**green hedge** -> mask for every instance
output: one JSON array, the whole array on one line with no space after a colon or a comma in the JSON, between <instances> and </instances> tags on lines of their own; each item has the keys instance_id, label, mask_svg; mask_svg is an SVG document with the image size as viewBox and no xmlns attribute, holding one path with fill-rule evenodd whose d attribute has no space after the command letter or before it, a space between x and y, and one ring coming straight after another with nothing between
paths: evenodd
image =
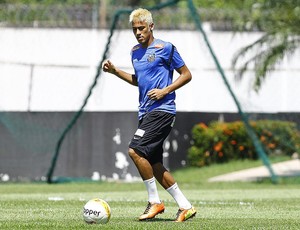
<instances>
[{"instance_id":1,"label":"green hedge","mask_svg":"<svg viewBox=\"0 0 300 230\"><path fill-rule=\"evenodd\" d=\"M244 125L240 120L235 122L228 123L220 122L213 122L208 125L201 123L194 126L192 130L193 145L188 149L188 165L200 167L214 163L221 163L239 159L257 159L258 157L257 153ZM287 155L291 156L294 152L299 152L300 148L300 133L297 129L296 123L286 121L270 120L260 120L258 121L251 121L250 123L264 147L267 154Z\"/></svg>"}]
</instances>

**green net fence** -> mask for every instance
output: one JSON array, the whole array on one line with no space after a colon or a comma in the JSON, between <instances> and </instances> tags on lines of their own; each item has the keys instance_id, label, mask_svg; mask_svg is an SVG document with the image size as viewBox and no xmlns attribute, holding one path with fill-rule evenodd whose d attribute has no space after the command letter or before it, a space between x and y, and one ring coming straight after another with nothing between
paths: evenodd
<instances>
[{"instance_id":1,"label":"green net fence","mask_svg":"<svg viewBox=\"0 0 300 230\"><path fill-rule=\"evenodd\" d=\"M207 36L202 27L201 21L196 9L192 0L189 0L188 3L189 8L194 20L198 30L201 32L204 37L206 44L208 47L214 61L227 87L235 102L242 119L245 125L250 138L253 142L258 153L261 159L266 166L270 172L272 180L275 184L277 182L277 178L274 172L266 154L260 142L255 133L249 124L249 120L246 114L242 111L241 107L228 82L225 75L223 70L210 44ZM52 183L52 177L55 167L61 144L64 138L67 133L72 127L76 122L83 110L91 94L93 89L97 83L97 79L100 77L102 64L107 58L107 53L109 50L109 46L111 38L118 22L120 16L124 14L129 14L132 10L121 10L116 12L110 31L110 35L107 42L105 51L103 55L102 59L98 67L97 72L94 83L93 83L85 100L80 110L75 115L59 139L51 165L47 175L48 183ZM150 8L150 10L158 10L162 8L177 4L179 1L170 1Z\"/></svg>"},{"instance_id":2,"label":"green net fence","mask_svg":"<svg viewBox=\"0 0 300 230\"><path fill-rule=\"evenodd\" d=\"M105 124L107 117L123 123L114 113L96 114L85 111L87 105L96 88L101 84L102 73L101 68L103 61L108 58L113 47L112 43L119 30L128 27L128 16L133 8L125 8L107 13L111 19L109 28L107 40L101 41L104 47L102 55L95 71L90 71L85 74L95 73L91 78L90 85L81 92L83 97L79 111L55 112L32 112L24 113L14 111L10 112L0 111L0 127L3 131L0 143L2 147L1 153L1 162L6 162L13 168L19 171L32 164L31 175L18 176L17 180L26 180L27 177L52 183L61 181L86 179L86 174L79 169L86 166L94 169L91 170L96 172L95 168L114 167L108 159L112 157L109 153L99 157L99 148L103 152L110 152L112 143L117 143L121 133L117 125L112 128ZM192 0L184 1L173 0L161 3L148 8L153 12L154 18L158 18L156 27L164 28L165 23L174 25L174 28L167 29L180 29L196 31L203 41L202 47L214 64L224 84L238 111L238 117L232 118L242 121L246 129L249 139L253 144L257 154L270 173L272 182L277 184L278 178L273 169L261 140L250 124L250 120L266 119L275 120L279 118L278 114L247 114L234 92L223 68L215 53L207 32L204 28L201 11L194 4ZM81 16L89 19L84 27L98 27L99 20L95 20L95 8L85 8L88 16ZM280 120L297 122L298 113L292 114L280 114ZM130 169L126 168L128 161L122 160L124 167L120 166L120 174L125 178ZM113 151L117 152L116 157L123 158L122 153L124 146L115 145ZM126 132L129 138L136 124L128 121ZM62 168L72 171L72 177L59 175ZM183 13L178 9L178 4L185 5L184 17L172 17ZM99 127L95 127L93 121L96 115L101 116ZM132 115L125 112L123 120L131 119ZM95 140L94 134L89 131L94 129L99 138ZM104 136L110 136L114 140L102 138ZM21 165L19 159L20 155L24 158ZM293 144L290 151L297 151ZM289 146L289 140L285 138L284 142ZM88 160L96 162L81 163ZM4 63L8 69L10 64ZM40 25L44 20L39 20ZM80 66L85 69L90 67ZM4 174L0 171L3 179ZM45 98L45 105L48 99ZM194 52L204 52L200 50ZM19 67L21 72L23 67ZM64 66L68 68L73 66ZM110 127L105 129L102 127ZM43 175L38 177L35 175ZM68 162L68 164L61 163Z\"/></svg>"}]
</instances>

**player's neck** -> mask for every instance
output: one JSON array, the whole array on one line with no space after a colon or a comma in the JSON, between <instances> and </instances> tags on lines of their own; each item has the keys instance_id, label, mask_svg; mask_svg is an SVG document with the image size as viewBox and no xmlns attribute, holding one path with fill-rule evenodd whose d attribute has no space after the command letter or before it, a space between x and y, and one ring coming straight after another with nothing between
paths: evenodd
<instances>
[{"instance_id":1,"label":"player's neck","mask_svg":"<svg viewBox=\"0 0 300 230\"><path fill-rule=\"evenodd\" d=\"M152 36L151 36L148 41L147 43L141 44L142 48L147 48L154 42L155 38Z\"/></svg>"}]
</instances>

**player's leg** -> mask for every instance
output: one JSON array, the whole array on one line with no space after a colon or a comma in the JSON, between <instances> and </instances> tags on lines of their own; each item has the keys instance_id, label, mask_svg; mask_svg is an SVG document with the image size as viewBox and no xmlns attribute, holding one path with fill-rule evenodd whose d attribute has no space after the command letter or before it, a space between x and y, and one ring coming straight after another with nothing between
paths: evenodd
<instances>
[{"instance_id":1,"label":"player's leg","mask_svg":"<svg viewBox=\"0 0 300 230\"><path fill-rule=\"evenodd\" d=\"M155 178L153 174L152 166L151 165L148 160L141 156L133 149L129 148L129 155L133 161L137 168L141 176L146 187L146 189L148 193L148 203L146 208L144 212L139 218L140 221L146 220L154 218L157 214L163 213L165 208L164 203L160 201L159 195L157 189Z\"/></svg>"},{"instance_id":2,"label":"player's leg","mask_svg":"<svg viewBox=\"0 0 300 230\"><path fill-rule=\"evenodd\" d=\"M195 209L188 200L182 192L170 172L165 168L161 162L159 162L152 165L154 175L158 182L161 184L163 188L165 188L174 199L178 205L179 209L176 215L176 217L175 221L180 222L184 221L196 215L196 211Z\"/></svg>"},{"instance_id":3,"label":"player's leg","mask_svg":"<svg viewBox=\"0 0 300 230\"><path fill-rule=\"evenodd\" d=\"M153 170L151 165L148 160L138 154L135 150L130 148L129 151L129 155L133 161L139 172L142 178L147 190L148 194L148 202L152 204L157 204L161 203L157 189L155 178L153 174Z\"/></svg>"},{"instance_id":4,"label":"player's leg","mask_svg":"<svg viewBox=\"0 0 300 230\"><path fill-rule=\"evenodd\" d=\"M169 171L165 168L161 162L158 162L152 165L153 173L158 182L159 182L164 189L167 189L176 183L173 177Z\"/></svg>"},{"instance_id":5,"label":"player's leg","mask_svg":"<svg viewBox=\"0 0 300 230\"><path fill-rule=\"evenodd\" d=\"M139 172L139 173L143 180L148 180L152 178L153 178L153 170L150 163L149 162L145 157L140 156L134 149L130 148L129 149L128 151L129 155L133 161Z\"/></svg>"},{"instance_id":6,"label":"player's leg","mask_svg":"<svg viewBox=\"0 0 300 230\"><path fill-rule=\"evenodd\" d=\"M139 123L138 128L131 141L129 145L129 154L136 166L143 180L148 192L148 204L146 209L144 213L140 216L139 220L144 220L154 218L158 213L162 213L165 210L163 202L160 201L157 190L156 184L156 180L154 176L152 166L155 162L162 161L162 146L165 139L169 133L174 122L174 116L175 115L159 111L152 111L145 116Z\"/></svg>"}]
</instances>

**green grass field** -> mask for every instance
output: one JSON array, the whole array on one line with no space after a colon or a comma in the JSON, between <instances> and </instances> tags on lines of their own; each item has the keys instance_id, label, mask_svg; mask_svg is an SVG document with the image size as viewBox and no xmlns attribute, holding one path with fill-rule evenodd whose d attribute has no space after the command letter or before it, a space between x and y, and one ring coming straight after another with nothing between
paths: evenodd
<instances>
[{"instance_id":1,"label":"green grass field","mask_svg":"<svg viewBox=\"0 0 300 230\"><path fill-rule=\"evenodd\" d=\"M166 191L160 188L160 197L164 200L166 207L165 213L157 216L153 221L139 222L136 218L145 210L147 195L143 183L100 182L96 183L65 183L49 185L44 183L0 183L0 229L121 229L300 229L300 178L282 179L276 186L268 181L255 182L214 183L208 183L207 178L227 172L244 168L260 165L260 162L234 162L229 164L208 167L201 169L188 168L177 171L173 174L183 191L197 209L198 213L196 217L183 223L177 223L173 222L177 209L176 204ZM89 198L99 197L107 201L112 209L112 216L110 222L104 225L87 225L82 218L82 208Z\"/></svg>"}]
</instances>

